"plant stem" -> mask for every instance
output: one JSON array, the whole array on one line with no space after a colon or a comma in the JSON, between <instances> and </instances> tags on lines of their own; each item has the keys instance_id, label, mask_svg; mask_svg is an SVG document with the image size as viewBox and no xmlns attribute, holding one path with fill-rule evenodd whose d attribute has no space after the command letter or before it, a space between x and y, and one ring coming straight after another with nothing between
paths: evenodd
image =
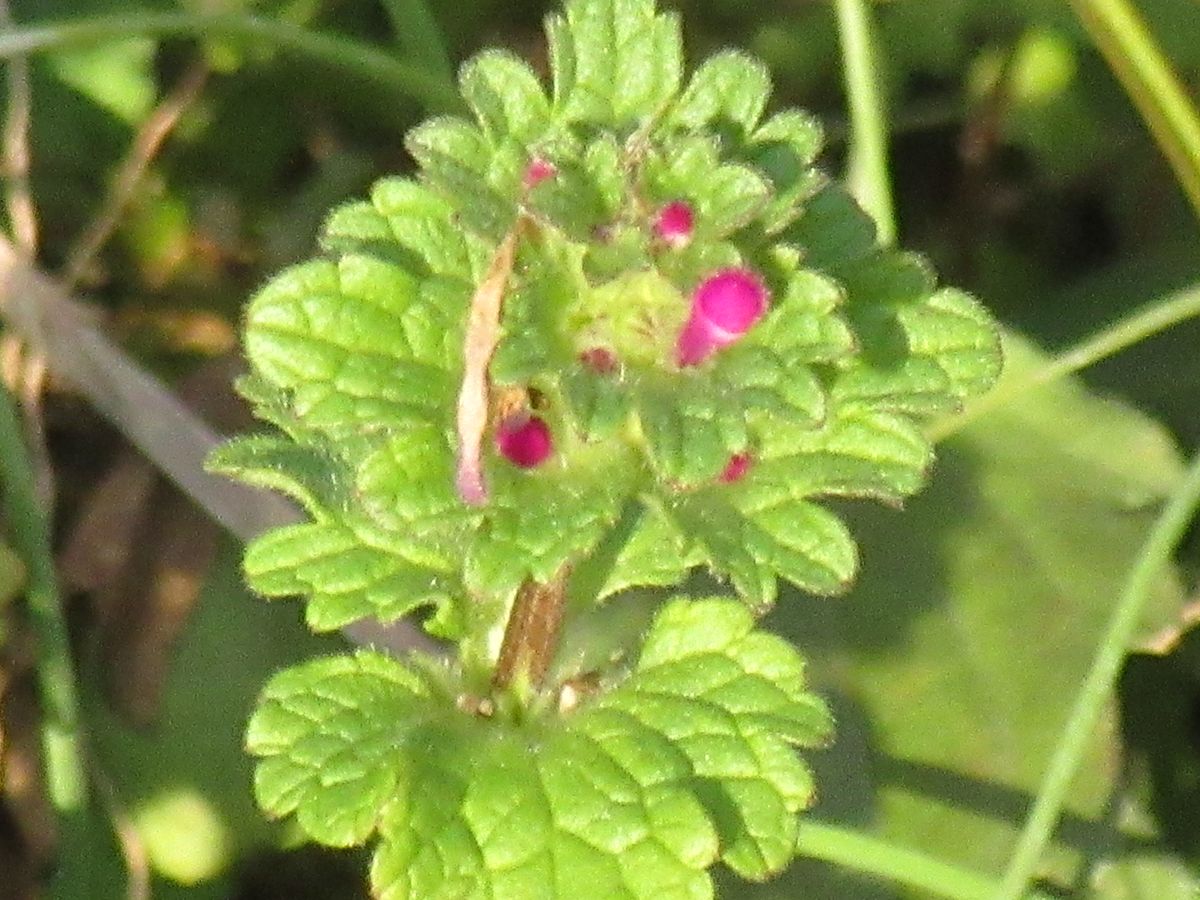
<instances>
[{"instance_id":1,"label":"plant stem","mask_svg":"<svg viewBox=\"0 0 1200 900\"><path fill-rule=\"evenodd\" d=\"M397 41L410 57L448 83L454 83L454 69L440 29L425 0L381 0L391 22Z\"/></svg>"},{"instance_id":2,"label":"plant stem","mask_svg":"<svg viewBox=\"0 0 1200 900\"><path fill-rule=\"evenodd\" d=\"M1129 0L1069 0L1078 17L1139 111L1173 169L1196 214L1200 218L1200 114L1136 8Z\"/></svg>"},{"instance_id":3,"label":"plant stem","mask_svg":"<svg viewBox=\"0 0 1200 900\"><path fill-rule=\"evenodd\" d=\"M569 575L569 568L565 567L548 583L544 584L528 580L519 589L510 613L493 679L493 685L498 688L506 688L519 680L532 687L539 686L549 668L557 649L566 603L566 587Z\"/></svg>"},{"instance_id":4,"label":"plant stem","mask_svg":"<svg viewBox=\"0 0 1200 900\"><path fill-rule=\"evenodd\" d=\"M206 60L192 62L179 81L141 124L128 151L118 166L103 207L70 248L61 272L66 291L73 291L106 243L116 231L155 157L184 114L200 96L208 80L210 72Z\"/></svg>"},{"instance_id":5,"label":"plant stem","mask_svg":"<svg viewBox=\"0 0 1200 900\"><path fill-rule=\"evenodd\" d=\"M1044 366L1025 377L1006 382L958 414L934 422L925 432L930 440L937 443L953 435L980 416L1013 402L1028 391L1075 373L1141 341L1188 319L1200 316L1200 285L1195 285L1152 303L1086 338L1058 354Z\"/></svg>"},{"instance_id":6,"label":"plant stem","mask_svg":"<svg viewBox=\"0 0 1200 900\"><path fill-rule=\"evenodd\" d=\"M889 172L887 126L877 64L877 50L873 26L866 0L835 0L842 48L845 87L850 110L850 149L846 179L851 192L875 222L879 242L891 245L897 236Z\"/></svg>"},{"instance_id":7,"label":"plant stem","mask_svg":"<svg viewBox=\"0 0 1200 900\"><path fill-rule=\"evenodd\" d=\"M63 816L81 815L85 810L87 795L73 663L59 595L50 544L49 525L33 490L33 474L27 455L19 415L10 393L0 388L0 484L10 543L24 562L28 573L26 592L29 623L37 643L37 675L42 708L42 739L48 791L53 807ZM66 845L64 854L72 850Z\"/></svg>"},{"instance_id":8,"label":"plant stem","mask_svg":"<svg viewBox=\"0 0 1200 900\"><path fill-rule=\"evenodd\" d=\"M797 851L800 856L825 861L854 871L868 874L919 889L949 900L993 900L999 884L994 878L941 861L914 850L901 847L887 840L857 831L804 818L799 825ZM1044 895L1034 891L1028 895L1028 900L1043 900Z\"/></svg>"},{"instance_id":9,"label":"plant stem","mask_svg":"<svg viewBox=\"0 0 1200 900\"><path fill-rule=\"evenodd\" d=\"M271 44L298 57L377 84L382 88L412 97L431 109L444 110L461 108L461 102L453 83L414 64L394 58L391 54L361 41L335 35L310 31L290 24L254 16L230 14L157 13L140 12L68 19L0 30L0 58L10 58L58 48L142 35L167 36L175 35L202 38L220 37Z\"/></svg>"},{"instance_id":10,"label":"plant stem","mask_svg":"<svg viewBox=\"0 0 1200 900\"><path fill-rule=\"evenodd\" d=\"M1192 519L1200 502L1200 456L1198 452L1184 479L1155 523L1133 566L1055 751L1005 874L997 900L1015 900L1021 896L1034 873L1059 818L1069 788L1079 769L1087 742L1102 714L1103 708L1113 689L1120 667L1155 581Z\"/></svg>"}]
</instances>

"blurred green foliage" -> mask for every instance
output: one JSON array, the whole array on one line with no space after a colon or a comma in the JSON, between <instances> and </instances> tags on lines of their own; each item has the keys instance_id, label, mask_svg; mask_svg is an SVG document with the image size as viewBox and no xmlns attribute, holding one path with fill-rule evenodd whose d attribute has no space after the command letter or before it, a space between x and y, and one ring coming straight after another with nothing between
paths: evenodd
<instances>
[{"instance_id":1,"label":"blurred green foliage","mask_svg":"<svg viewBox=\"0 0 1200 900\"><path fill-rule=\"evenodd\" d=\"M821 813L984 868L999 868L1044 760L1032 749L1051 740L1140 535L1178 469L1170 437L1190 446L1200 440L1200 323L1189 323L1093 368L1078 381L980 423L947 446L930 490L905 514L865 516L864 582L835 608L801 598L778 624L808 652L819 653L818 684L839 702L839 740L819 774ZM1174 289L1200 282L1200 231L1143 123L1064 3L1054 0L890 0L876 4L895 142L893 159L902 241L932 257L947 281L976 293L1005 322L1045 348L1059 347ZM412 170L401 137L424 115L417 103L265 49L227 41L132 38L40 54L33 62L33 185L44 232L43 262L53 269L103 202L115 170L144 117L192 61L207 59L214 77L154 163L116 235L83 285L120 322L152 322L118 331L144 362L166 376L179 375L227 345L173 341L154 315L212 316L232 334L245 298L273 271L309 254L325 212L386 173ZM237 583L229 554L222 558L177 657L161 724L141 735L114 720L95 691L86 694L98 761L139 826L159 877L155 897L357 897L344 859L298 853L260 857L288 838L258 821L239 736L254 693L270 669L308 656L320 645L303 633L292 609L252 602ZM1137 659L1123 681L1124 744L1117 743L1115 713L1093 750L1093 765L1060 836L1059 877L1082 896L1147 900L1188 895L1200 844L1194 785L1200 766L1200 675L1193 637ZM695 58L732 44L762 56L776 80L775 105L808 107L825 119L833 144L824 165L839 169L846 128L833 10L818 0L680 0ZM355 37L400 54L384 5L369 0L15 0L12 14L19 23L140 10L247 11ZM478 0L430 4L455 62L498 42L543 63L538 27L549 1ZM1142 0L1150 24L1193 91L1200 85L1200 12L1190 0ZM896 897L898 889L802 864L782 882L744 890L745 896ZM1161 588L1164 608L1199 567L1193 547ZM1144 775L1122 780L1123 747ZM0 558L6 589L17 568ZM1133 858L1116 854L1128 839L1139 849ZM1100 401L1084 388L1118 398L1123 407Z\"/></svg>"}]
</instances>

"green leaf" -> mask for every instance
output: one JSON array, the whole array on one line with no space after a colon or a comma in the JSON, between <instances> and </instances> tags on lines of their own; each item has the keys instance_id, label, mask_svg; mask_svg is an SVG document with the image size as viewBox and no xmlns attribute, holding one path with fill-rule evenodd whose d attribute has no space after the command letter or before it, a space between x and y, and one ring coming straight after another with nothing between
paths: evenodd
<instances>
[{"instance_id":1,"label":"green leaf","mask_svg":"<svg viewBox=\"0 0 1200 900\"><path fill-rule=\"evenodd\" d=\"M733 136L737 140L743 142L751 135L765 108L771 87L769 74L759 60L737 51L727 50L709 59L695 72L683 94L672 110L668 121L670 126L693 131L709 128L719 133Z\"/></svg>"},{"instance_id":2,"label":"green leaf","mask_svg":"<svg viewBox=\"0 0 1200 900\"><path fill-rule=\"evenodd\" d=\"M235 477L249 484L278 491L299 502L310 512L343 505L347 478L345 467L336 460L329 449L269 435L254 435L235 438L213 451L206 461L206 470Z\"/></svg>"},{"instance_id":3,"label":"green leaf","mask_svg":"<svg viewBox=\"0 0 1200 900\"><path fill-rule=\"evenodd\" d=\"M580 447L559 464L552 463L535 472L518 471L506 466L492 469L493 508L486 525L479 529L465 553L465 578L469 588L489 596L509 597L525 578L548 583L571 560L585 557L617 520L626 501L637 486L628 473L636 470L631 451L614 456L598 447Z\"/></svg>"},{"instance_id":4,"label":"green leaf","mask_svg":"<svg viewBox=\"0 0 1200 900\"><path fill-rule=\"evenodd\" d=\"M727 576L739 593L760 610L774 602L777 593L776 576L781 576L802 589L823 595L845 592L858 570L858 553L851 535L837 516L822 507L796 498L788 485L770 482L750 488L743 484L713 487L682 498L669 510L676 522L702 546L707 563L719 574ZM753 469L745 481L755 480Z\"/></svg>"},{"instance_id":5,"label":"green leaf","mask_svg":"<svg viewBox=\"0 0 1200 900\"><path fill-rule=\"evenodd\" d=\"M722 162L720 142L715 136L703 134L689 134L666 141L662 155L647 156L642 175L648 197L661 203L683 200L689 202L694 211L696 240L716 241L747 226L770 200L770 187L761 174L747 166Z\"/></svg>"},{"instance_id":6,"label":"green leaf","mask_svg":"<svg viewBox=\"0 0 1200 900\"><path fill-rule=\"evenodd\" d=\"M848 816L872 809L884 834L902 843L983 870L1001 870L1012 849L1012 820L994 806L995 785L1006 785L1024 797L1036 791L1114 603L1157 512L1183 472L1172 438L1156 423L1127 406L1093 395L1075 378L1040 387L974 421L942 446L931 486L908 503L904 514L863 508L851 520L861 537L864 565L860 583L845 601L834 605L782 603L776 620L788 634L810 646L816 668L835 674L853 701L876 776L875 794ZM1116 773L1115 723L1110 713L1089 741L1084 769L1074 785L1066 814L1091 820L1108 807ZM1176 572L1165 571L1156 584L1147 634L1173 619L1184 597ZM1016 337L1007 335L1008 376L1019 382L1047 358ZM1079 856L1060 844L1047 857L1047 871L1073 881ZM862 755L836 763L862 767Z\"/></svg>"},{"instance_id":7,"label":"green leaf","mask_svg":"<svg viewBox=\"0 0 1200 900\"><path fill-rule=\"evenodd\" d=\"M703 374L671 377L649 372L643 374L635 388L634 397L652 464L661 479L680 486L695 486L716 478L733 454L745 449L749 441L744 415L737 398Z\"/></svg>"},{"instance_id":8,"label":"green leaf","mask_svg":"<svg viewBox=\"0 0 1200 900\"><path fill-rule=\"evenodd\" d=\"M353 656L334 656L282 671L269 681L247 729L246 749L260 759L255 772L255 796L263 809L277 818L295 813L301 828L314 839L329 846L350 846L362 843L375 831L382 808L396 791L399 748L393 743L398 723L419 714L428 691L420 680L393 659L363 650Z\"/></svg>"},{"instance_id":9,"label":"green leaf","mask_svg":"<svg viewBox=\"0 0 1200 900\"><path fill-rule=\"evenodd\" d=\"M394 535L363 525L356 529L343 524L324 522L282 527L257 538L247 549L245 563L246 576L252 588L267 597L306 596L306 619L314 631L330 631L367 616L387 623L423 605L438 603L446 598L445 585L430 561Z\"/></svg>"},{"instance_id":10,"label":"green leaf","mask_svg":"<svg viewBox=\"0 0 1200 900\"><path fill-rule=\"evenodd\" d=\"M445 292L445 303L465 304L464 293L439 282L420 282L396 265L371 256L347 255L335 262L319 260L297 266L275 279L254 298L247 313L246 349L257 371L290 394L292 410L305 424L334 436L399 426L448 402L456 387L446 367L448 349L444 343L446 330L455 327L443 319L450 310L421 300L426 292Z\"/></svg>"},{"instance_id":11,"label":"green leaf","mask_svg":"<svg viewBox=\"0 0 1200 900\"><path fill-rule=\"evenodd\" d=\"M292 815L310 838L337 846L363 841L376 829L380 839L372 868L374 892L390 900L450 896L508 898L563 895L712 897L707 868L719 859L748 877L764 878L785 866L794 852L796 816L813 801L812 776L792 748L822 745L832 725L824 704L807 690L802 660L786 642L754 629L754 620L741 604L727 600L675 600L656 615L634 669L602 695L583 699L580 706L520 724L499 712L489 719L471 715L428 678L392 659L371 653L311 661L279 674L268 686L250 725L249 749L261 758L255 779L259 799L273 815Z\"/></svg>"},{"instance_id":12,"label":"green leaf","mask_svg":"<svg viewBox=\"0 0 1200 900\"><path fill-rule=\"evenodd\" d=\"M512 192L503 190L492 181L494 159L493 150L482 132L466 120L450 117L428 120L408 134L405 145L421 165L423 174L440 193L452 202L458 220L491 241L499 241L515 221L518 209Z\"/></svg>"},{"instance_id":13,"label":"green leaf","mask_svg":"<svg viewBox=\"0 0 1200 900\"><path fill-rule=\"evenodd\" d=\"M557 115L568 121L588 121L619 130L631 128L659 114L678 90L682 75L682 44L677 16L656 13L654 0L567 0L565 15L553 15L546 21L554 86L554 104Z\"/></svg>"},{"instance_id":14,"label":"green leaf","mask_svg":"<svg viewBox=\"0 0 1200 900\"><path fill-rule=\"evenodd\" d=\"M526 145L534 143L550 125L549 102L535 73L523 60L506 51L488 50L471 59L463 68L460 78L462 94L478 118L485 133L494 145L504 138L512 138Z\"/></svg>"}]
</instances>

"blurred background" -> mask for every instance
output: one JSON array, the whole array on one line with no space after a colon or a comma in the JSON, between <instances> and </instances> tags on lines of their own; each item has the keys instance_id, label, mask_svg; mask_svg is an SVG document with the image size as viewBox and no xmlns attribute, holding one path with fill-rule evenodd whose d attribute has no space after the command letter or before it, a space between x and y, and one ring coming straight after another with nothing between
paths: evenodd
<instances>
[{"instance_id":1,"label":"blurred background","mask_svg":"<svg viewBox=\"0 0 1200 900\"><path fill-rule=\"evenodd\" d=\"M1200 324L1186 323L1088 369L1081 377L983 420L946 443L931 489L906 511L855 512L864 539L864 582L847 600L785 597L771 620L813 656L814 677L839 710L839 742L817 759L821 817L877 831L902 843L990 872L1001 867L1133 554L1180 470L1179 449L1200 442ZM104 39L70 39L55 31L30 61L30 179L40 232L36 261L93 303L96 325L222 432L250 426L231 389L242 303L275 270L311 255L325 212L386 174L411 171L402 136L430 110L378 80L258 41L181 27L172 35L144 33L145 16L166 12L246 14L364 42L439 77L437 48L407 46L411 34L380 0L9 0L17 27L111 15ZM77 658L96 796L89 865L116 898L363 898L364 854L313 850L256 812L240 733L257 689L274 668L340 643L305 632L298 604L266 605L240 587L239 546L161 478L71 386L31 370L6 334L5 376L38 396L48 455L38 472L54 501L54 540ZM929 256L945 280L975 292L1006 325L1030 339L1013 358L1018 370L1144 305L1200 284L1200 228L1150 133L1063 0L892 0L876 4L901 244ZM1200 639L1188 635L1189 589L1198 558L1191 541L1164 583L1143 651L1131 658L1062 830L1046 882L1065 895L1131 898L1192 897L1200 842ZM826 169L842 171L848 127L836 17L822 0L678 0L691 61L731 44L761 56L775 76L774 104L816 111L827 125ZM4 775L0 816L0 898L30 898L54 859L57 831L40 782L33 642L17 604L8 604L0 631L0 714ZM523 0L429 3L454 66L487 45L509 46L545 70L541 20L553 4ZM722 885L727 897L885 898L917 895L804 863L768 886ZM1200 86L1200 7L1192 0L1140 0L1139 5L1184 81Z\"/></svg>"}]
</instances>

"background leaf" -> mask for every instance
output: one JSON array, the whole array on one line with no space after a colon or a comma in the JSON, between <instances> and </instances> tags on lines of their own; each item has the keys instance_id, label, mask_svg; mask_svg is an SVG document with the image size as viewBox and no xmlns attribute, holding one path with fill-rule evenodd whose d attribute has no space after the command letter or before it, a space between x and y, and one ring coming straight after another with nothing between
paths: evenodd
<instances>
[{"instance_id":1,"label":"background leaf","mask_svg":"<svg viewBox=\"0 0 1200 900\"><path fill-rule=\"evenodd\" d=\"M902 518L890 512L858 517L866 563L850 603L828 606L785 604L775 621L811 648L823 679L844 703L840 738L849 757L829 765L841 773L865 766L874 773L875 787L852 813L901 841L986 870L1002 866L1023 811L1039 778L1128 567L1161 503L1182 471L1174 444L1158 425L1125 406L1090 394L1072 379L1028 393L974 423L940 447L936 474L929 489L910 503ZM1115 784L1112 716L1091 740L1085 772L1073 789L1068 816L1098 817ZM1183 598L1176 574L1164 573L1155 593L1152 628L1170 620ZM1011 334L1007 339L1010 377L1018 378L1042 357ZM1069 874L1079 858L1059 846L1048 862L1047 873ZM1077 851L1080 838L1068 830L1065 845Z\"/></svg>"}]
</instances>

